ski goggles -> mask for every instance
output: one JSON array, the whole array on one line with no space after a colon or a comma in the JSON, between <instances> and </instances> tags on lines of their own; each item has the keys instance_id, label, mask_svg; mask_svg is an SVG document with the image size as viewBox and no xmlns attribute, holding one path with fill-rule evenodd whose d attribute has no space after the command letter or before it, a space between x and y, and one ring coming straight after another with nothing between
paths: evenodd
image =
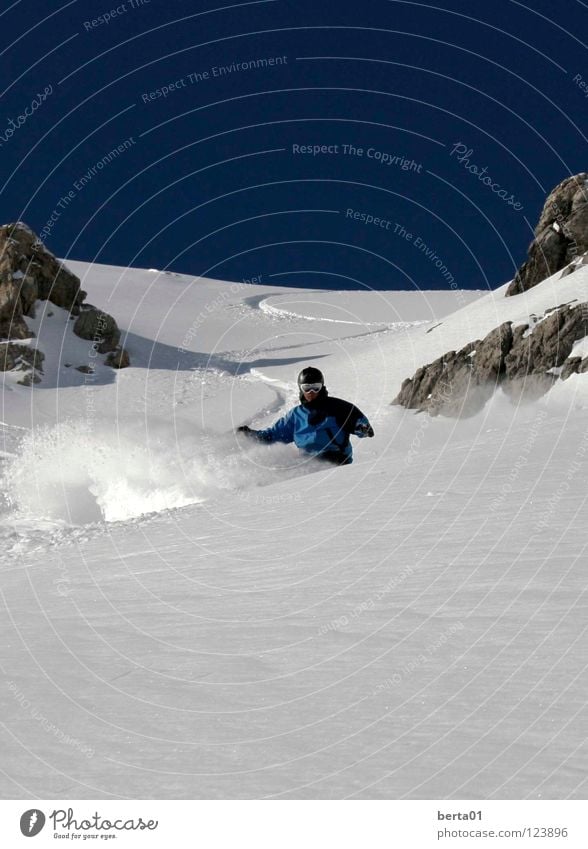
<instances>
[{"instance_id":1,"label":"ski goggles","mask_svg":"<svg viewBox=\"0 0 588 849\"><path fill-rule=\"evenodd\" d=\"M318 393L322 389L323 385L322 383L301 383L300 386L301 390L306 393L309 392L313 392Z\"/></svg>"}]
</instances>

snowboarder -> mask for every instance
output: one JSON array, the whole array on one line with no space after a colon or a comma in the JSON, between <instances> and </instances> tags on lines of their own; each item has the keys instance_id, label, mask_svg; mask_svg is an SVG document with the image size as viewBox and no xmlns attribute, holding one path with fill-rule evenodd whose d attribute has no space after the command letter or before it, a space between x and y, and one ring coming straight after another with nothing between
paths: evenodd
<instances>
[{"instance_id":1,"label":"snowboarder","mask_svg":"<svg viewBox=\"0 0 588 849\"><path fill-rule=\"evenodd\" d=\"M341 465L346 465L352 462L352 449L349 436L374 437L374 432L366 416L355 406L347 401L329 396L324 381L321 371L313 367L306 367L299 374L298 381L300 404L292 409L272 426L262 430L253 430L246 425L239 427L237 431L257 440L268 443L277 442L289 443L294 442L301 451L318 459Z\"/></svg>"}]
</instances>

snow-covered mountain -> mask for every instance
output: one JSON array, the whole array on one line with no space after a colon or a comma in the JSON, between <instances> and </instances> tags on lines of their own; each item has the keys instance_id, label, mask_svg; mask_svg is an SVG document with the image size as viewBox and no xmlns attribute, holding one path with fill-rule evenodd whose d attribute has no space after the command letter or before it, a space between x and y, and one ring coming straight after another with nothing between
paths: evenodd
<instances>
[{"instance_id":1,"label":"snow-covered mountain","mask_svg":"<svg viewBox=\"0 0 588 849\"><path fill-rule=\"evenodd\" d=\"M484 335L504 321L522 322L564 302L587 302L588 266L561 279L559 274L513 298L497 292L337 292L230 283L149 270L125 269L68 262L92 304L115 315L133 365L119 372L98 364L91 375L74 369L83 355L66 311L42 301L32 322L45 357L43 382L26 388L4 374L2 425L3 440L2 585L5 608L0 653L4 756L0 786L3 797L86 798L584 798L586 546L585 528L588 374L571 375L535 404L515 406L499 391L479 414L466 420L434 419L390 405L404 379L419 366ZM377 437L356 443L354 465L326 470L300 458L293 446L254 445L233 433L237 424L268 425L297 400L296 374L309 363L322 368L331 394L354 401L369 417Z\"/></svg>"}]
</instances>

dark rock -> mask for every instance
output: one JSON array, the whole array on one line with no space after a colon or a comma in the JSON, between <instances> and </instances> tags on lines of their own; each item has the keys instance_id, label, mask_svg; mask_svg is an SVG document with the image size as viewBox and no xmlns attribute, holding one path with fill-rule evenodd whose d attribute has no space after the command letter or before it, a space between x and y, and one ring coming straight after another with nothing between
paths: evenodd
<instances>
[{"instance_id":1,"label":"dark rock","mask_svg":"<svg viewBox=\"0 0 588 849\"><path fill-rule=\"evenodd\" d=\"M519 269L506 293L507 296L519 294L529 289L566 266L588 250L588 173L583 172L562 181L548 196L535 231L535 238L528 249L528 258Z\"/></svg>"},{"instance_id":2,"label":"dark rock","mask_svg":"<svg viewBox=\"0 0 588 849\"><path fill-rule=\"evenodd\" d=\"M118 348L117 350L109 353L108 354L105 360L105 364L116 369L122 369L130 366L130 358L128 352L123 348Z\"/></svg>"},{"instance_id":3,"label":"dark rock","mask_svg":"<svg viewBox=\"0 0 588 849\"><path fill-rule=\"evenodd\" d=\"M13 344L8 343L0 345L0 371L7 371L15 369L23 370L28 369L36 369L42 372L42 364L44 359L44 355L40 350L23 345Z\"/></svg>"},{"instance_id":4,"label":"dark rock","mask_svg":"<svg viewBox=\"0 0 588 849\"><path fill-rule=\"evenodd\" d=\"M69 311L69 319L75 322L73 329L77 336L91 341L91 347L103 355L113 351L112 367L123 368L130 364L127 352L119 348L120 332L113 317L84 302L87 293L80 288L80 280L58 260L22 221L0 226L0 337L10 340L29 339L35 334L27 328L25 317L34 317L36 300L47 300ZM29 385L39 381L37 373L42 371L43 354L25 346L5 345L0 347L0 370L23 369L31 372L19 382ZM84 373L92 374L94 369L89 365L77 368ZM46 315L50 318L54 313L50 309Z\"/></svg>"},{"instance_id":5,"label":"dark rock","mask_svg":"<svg viewBox=\"0 0 588 849\"><path fill-rule=\"evenodd\" d=\"M492 394L493 387L483 382L478 381L472 361L469 355L460 351L447 365L444 373L431 393L427 403L427 410L431 416L442 415L457 418L465 418L475 414L481 409Z\"/></svg>"},{"instance_id":6,"label":"dark rock","mask_svg":"<svg viewBox=\"0 0 588 849\"><path fill-rule=\"evenodd\" d=\"M495 383L504 372L506 357L513 345L513 331L511 322L506 322L490 332L476 347L475 352L474 370L478 383L490 382Z\"/></svg>"},{"instance_id":7,"label":"dark rock","mask_svg":"<svg viewBox=\"0 0 588 849\"><path fill-rule=\"evenodd\" d=\"M420 368L416 372L413 378L403 381L399 395L392 403L399 404L410 409L425 409L427 406L427 400L442 374L444 369L444 364L445 358L442 357L430 364ZM456 352L449 352L448 357Z\"/></svg>"},{"instance_id":8,"label":"dark rock","mask_svg":"<svg viewBox=\"0 0 588 849\"><path fill-rule=\"evenodd\" d=\"M21 340L31 338L31 334L22 316L14 310L15 305L11 304L4 310L0 308L0 337L4 339ZM9 310L13 310L12 314Z\"/></svg>"},{"instance_id":9,"label":"dark rock","mask_svg":"<svg viewBox=\"0 0 588 849\"><path fill-rule=\"evenodd\" d=\"M17 381L19 385L30 386L35 383L39 383L41 379L39 375L43 373L42 364L44 359L44 355L40 350L23 345L8 343L0 345L0 371L7 371L24 372L23 377Z\"/></svg>"},{"instance_id":10,"label":"dark rock","mask_svg":"<svg viewBox=\"0 0 588 849\"><path fill-rule=\"evenodd\" d=\"M120 338L120 332L114 319L110 315L94 308L93 309L81 311L77 318L73 328L75 334L84 339L92 340L97 350L101 353L107 353L115 350L119 344Z\"/></svg>"},{"instance_id":11,"label":"dark rock","mask_svg":"<svg viewBox=\"0 0 588 849\"><path fill-rule=\"evenodd\" d=\"M438 415L461 417L472 415L481 410L499 384L514 402L534 400L546 393L558 378L551 370L564 366L560 374L564 379L574 372L582 373L588 370L588 362L578 357L568 359L575 343L588 335L588 302L573 307L566 304L550 309L540 318L534 316L531 323L512 328L511 322L504 323L490 332L483 340L470 343L457 352L451 351L430 364L418 369L413 378L404 380L399 393L392 403Z\"/></svg>"},{"instance_id":12,"label":"dark rock","mask_svg":"<svg viewBox=\"0 0 588 849\"><path fill-rule=\"evenodd\" d=\"M562 380L566 380L573 374L578 372L582 361L582 357L573 357L566 360L563 366L560 376Z\"/></svg>"},{"instance_id":13,"label":"dark rock","mask_svg":"<svg viewBox=\"0 0 588 849\"><path fill-rule=\"evenodd\" d=\"M520 268L506 292L506 297L519 294L533 287L566 265L567 244L561 234L550 229L535 239L530 246L527 259Z\"/></svg>"},{"instance_id":14,"label":"dark rock","mask_svg":"<svg viewBox=\"0 0 588 849\"><path fill-rule=\"evenodd\" d=\"M471 416L481 408L493 390L486 392L485 387L475 392L471 390L479 385L475 375L471 357L473 349L481 343L477 342L469 344L458 352L451 351L432 363L416 371L414 378L403 381L399 395L394 399L393 404L399 404L412 409L425 410L434 416L441 414L453 417Z\"/></svg>"},{"instance_id":15,"label":"dark rock","mask_svg":"<svg viewBox=\"0 0 588 849\"><path fill-rule=\"evenodd\" d=\"M519 335L506 358L506 377L512 379L534 372L540 372L562 365L568 357L575 343L588 334L588 304L583 304L576 307L560 307L546 318L538 322L526 336Z\"/></svg>"},{"instance_id":16,"label":"dark rock","mask_svg":"<svg viewBox=\"0 0 588 849\"><path fill-rule=\"evenodd\" d=\"M31 315L35 301L39 299L48 299L58 306L70 309L82 301L85 293L81 291L79 279L71 272L51 253L25 224L18 222L0 227L0 334L9 339L22 339L30 336L23 317Z\"/></svg>"},{"instance_id":17,"label":"dark rock","mask_svg":"<svg viewBox=\"0 0 588 849\"><path fill-rule=\"evenodd\" d=\"M511 323L507 322L493 330L482 340L469 343L458 352L451 351L432 363L417 370L414 377L403 382L400 392L393 402L413 409L426 410L432 415L440 414L455 417L462 417L472 415L479 411L490 397L505 368L505 359L512 343L513 335Z\"/></svg>"}]
</instances>

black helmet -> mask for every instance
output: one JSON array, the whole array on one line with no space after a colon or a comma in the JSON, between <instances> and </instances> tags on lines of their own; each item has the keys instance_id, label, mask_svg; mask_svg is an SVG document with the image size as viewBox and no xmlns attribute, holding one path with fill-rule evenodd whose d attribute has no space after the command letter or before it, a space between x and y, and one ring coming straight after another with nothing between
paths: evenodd
<instances>
[{"instance_id":1,"label":"black helmet","mask_svg":"<svg viewBox=\"0 0 588 849\"><path fill-rule=\"evenodd\" d=\"M298 376L298 387L303 384L318 383L324 384L324 378L322 372L318 369L314 367L307 367L302 370Z\"/></svg>"}]
</instances>

